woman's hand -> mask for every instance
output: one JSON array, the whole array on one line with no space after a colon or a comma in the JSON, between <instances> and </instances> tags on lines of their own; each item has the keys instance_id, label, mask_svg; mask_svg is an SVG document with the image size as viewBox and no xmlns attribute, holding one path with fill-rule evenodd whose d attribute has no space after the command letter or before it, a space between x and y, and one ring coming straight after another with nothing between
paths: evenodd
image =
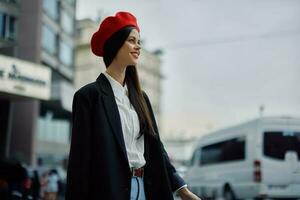
<instances>
[{"instance_id":1,"label":"woman's hand","mask_svg":"<svg viewBox=\"0 0 300 200\"><path fill-rule=\"evenodd\" d=\"M178 191L178 193L179 195L182 200L202 200L194 194L189 190L187 189L189 188L185 187L181 189Z\"/></svg>"}]
</instances>

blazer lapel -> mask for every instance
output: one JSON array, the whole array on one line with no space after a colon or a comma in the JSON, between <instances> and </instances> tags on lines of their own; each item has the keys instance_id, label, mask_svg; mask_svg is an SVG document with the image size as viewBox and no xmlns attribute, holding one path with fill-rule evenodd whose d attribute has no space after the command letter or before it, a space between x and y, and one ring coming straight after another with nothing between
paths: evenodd
<instances>
[{"instance_id":1,"label":"blazer lapel","mask_svg":"<svg viewBox=\"0 0 300 200\"><path fill-rule=\"evenodd\" d=\"M125 144L123 134L120 117L118 109L113 92L113 91L109 82L105 76L105 75L101 73L97 78L97 82L101 89L103 93L102 97L104 105L104 108L110 124L113 130L113 132L118 143L119 144L126 159L129 167L128 159Z\"/></svg>"}]
</instances>

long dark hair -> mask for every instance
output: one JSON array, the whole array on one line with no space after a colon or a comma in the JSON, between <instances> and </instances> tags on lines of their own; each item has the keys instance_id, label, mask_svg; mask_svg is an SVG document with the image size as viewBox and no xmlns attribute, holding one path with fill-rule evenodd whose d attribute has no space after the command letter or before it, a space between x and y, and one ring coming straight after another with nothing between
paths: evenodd
<instances>
[{"instance_id":1,"label":"long dark hair","mask_svg":"<svg viewBox=\"0 0 300 200\"><path fill-rule=\"evenodd\" d=\"M148 134L152 136L157 136L150 116L150 112L144 97L140 84L137 70L135 65L131 65L126 68L125 81L127 85L128 90L128 94L130 102L134 107L139 119L140 127L140 134L138 138L144 134L144 133ZM106 68L110 65L120 49L128 37L130 33L135 27L129 26L121 29L112 35L106 42L104 46L104 54L103 58Z\"/></svg>"}]
</instances>

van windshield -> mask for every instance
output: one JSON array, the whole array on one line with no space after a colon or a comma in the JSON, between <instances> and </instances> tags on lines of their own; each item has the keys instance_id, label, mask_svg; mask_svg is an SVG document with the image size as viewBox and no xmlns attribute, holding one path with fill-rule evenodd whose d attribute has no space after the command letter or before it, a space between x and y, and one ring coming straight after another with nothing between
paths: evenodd
<instances>
[{"instance_id":1,"label":"van windshield","mask_svg":"<svg viewBox=\"0 0 300 200\"><path fill-rule=\"evenodd\" d=\"M300 160L300 132L281 132L277 131L279 132L264 132L264 155L270 157L278 159L283 160L285 159L285 155L287 151L292 151L296 152L298 156L298 160Z\"/></svg>"}]
</instances>

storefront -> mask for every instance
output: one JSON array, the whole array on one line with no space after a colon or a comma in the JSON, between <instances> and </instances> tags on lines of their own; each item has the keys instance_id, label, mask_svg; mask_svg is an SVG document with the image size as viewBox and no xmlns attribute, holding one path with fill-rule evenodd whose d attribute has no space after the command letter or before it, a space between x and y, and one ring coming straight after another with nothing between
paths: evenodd
<instances>
[{"instance_id":1,"label":"storefront","mask_svg":"<svg viewBox=\"0 0 300 200\"><path fill-rule=\"evenodd\" d=\"M0 55L0 134L0 158L13 158L21 161L30 164L35 160L35 148L37 123L40 115L40 101L46 101L50 99L51 93L51 70L44 66L11 57Z\"/></svg>"}]
</instances>

